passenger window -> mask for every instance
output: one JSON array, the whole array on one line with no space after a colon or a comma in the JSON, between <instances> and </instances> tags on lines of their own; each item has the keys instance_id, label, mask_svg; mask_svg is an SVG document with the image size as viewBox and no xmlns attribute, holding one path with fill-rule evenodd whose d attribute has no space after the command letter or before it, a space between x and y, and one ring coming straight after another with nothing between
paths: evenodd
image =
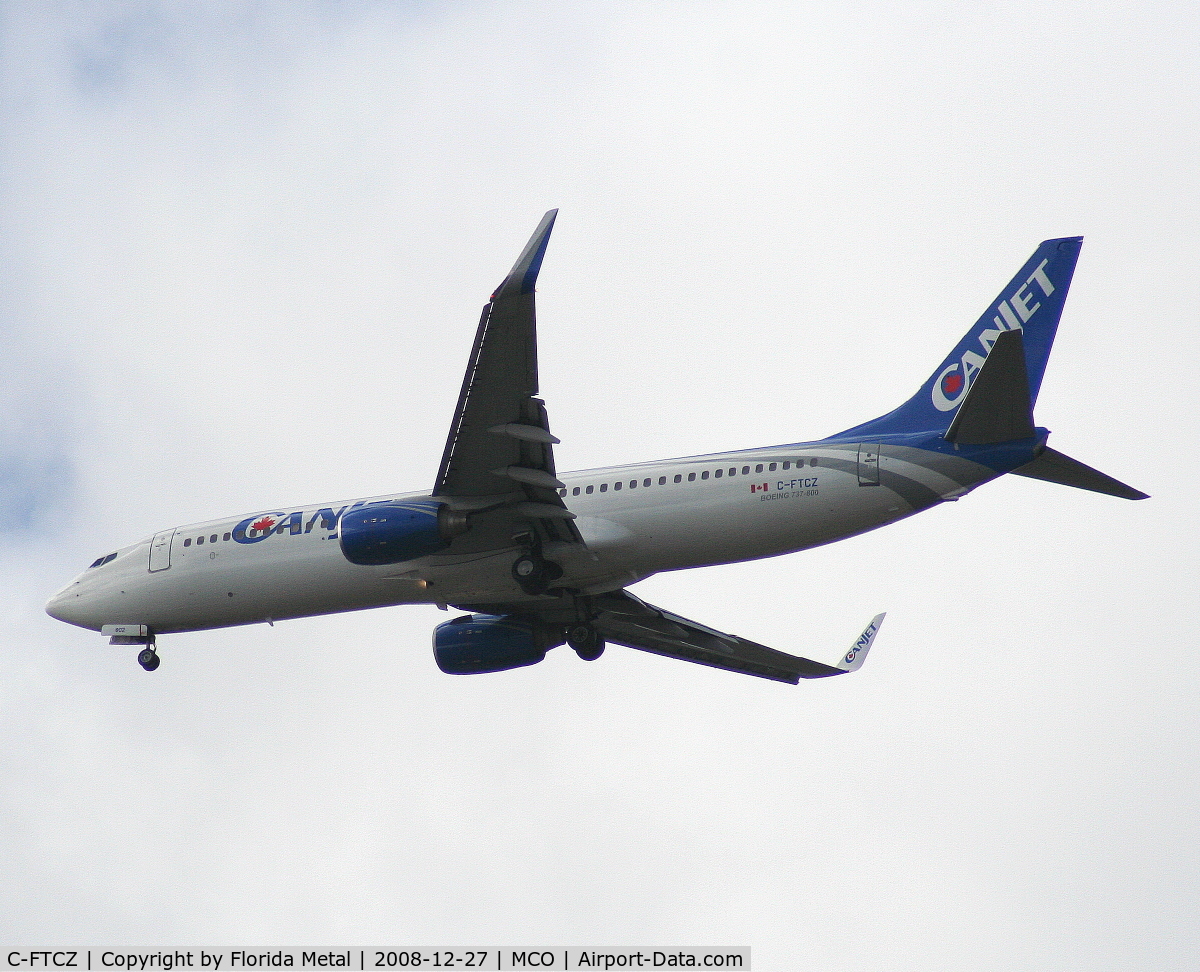
<instances>
[{"instance_id":1,"label":"passenger window","mask_svg":"<svg viewBox=\"0 0 1200 972\"><path fill-rule=\"evenodd\" d=\"M183 545L184 547L188 547L190 546L192 542L191 538L186 538Z\"/></svg>"},{"instance_id":2,"label":"passenger window","mask_svg":"<svg viewBox=\"0 0 1200 972\"><path fill-rule=\"evenodd\" d=\"M673 478L673 482L677 484L682 482L682 474L676 474Z\"/></svg>"},{"instance_id":3,"label":"passenger window","mask_svg":"<svg viewBox=\"0 0 1200 972\"><path fill-rule=\"evenodd\" d=\"M643 488L648 487L652 485L652 481L649 477L643 481Z\"/></svg>"},{"instance_id":4,"label":"passenger window","mask_svg":"<svg viewBox=\"0 0 1200 972\"><path fill-rule=\"evenodd\" d=\"M197 546L198 545L203 545L205 541L205 537L201 536L196 539Z\"/></svg>"},{"instance_id":5,"label":"passenger window","mask_svg":"<svg viewBox=\"0 0 1200 972\"><path fill-rule=\"evenodd\" d=\"M696 479L696 475L694 472L688 474L688 481L693 483Z\"/></svg>"},{"instance_id":6,"label":"passenger window","mask_svg":"<svg viewBox=\"0 0 1200 972\"><path fill-rule=\"evenodd\" d=\"M666 475L659 477L658 485L665 485L667 481ZM677 479L676 481L678 481L678 477Z\"/></svg>"},{"instance_id":7,"label":"passenger window","mask_svg":"<svg viewBox=\"0 0 1200 972\"><path fill-rule=\"evenodd\" d=\"M585 493L589 495L593 493L594 489L594 485L587 485L586 488Z\"/></svg>"},{"instance_id":8,"label":"passenger window","mask_svg":"<svg viewBox=\"0 0 1200 972\"><path fill-rule=\"evenodd\" d=\"M572 491L572 495L575 496L579 496L581 491L579 487L574 487Z\"/></svg>"},{"instance_id":9,"label":"passenger window","mask_svg":"<svg viewBox=\"0 0 1200 972\"><path fill-rule=\"evenodd\" d=\"M218 536L217 534L214 534L210 536L210 543L214 543L217 542Z\"/></svg>"},{"instance_id":10,"label":"passenger window","mask_svg":"<svg viewBox=\"0 0 1200 972\"><path fill-rule=\"evenodd\" d=\"M764 469L763 464L757 464L755 468L755 473L761 473Z\"/></svg>"},{"instance_id":11,"label":"passenger window","mask_svg":"<svg viewBox=\"0 0 1200 972\"><path fill-rule=\"evenodd\" d=\"M737 471L736 468L737 467L733 467L728 470L728 475L731 476L735 476Z\"/></svg>"},{"instance_id":12,"label":"passenger window","mask_svg":"<svg viewBox=\"0 0 1200 972\"><path fill-rule=\"evenodd\" d=\"M565 497L567 494L567 488L560 488L558 491L560 497Z\"/></svg>"},{"instance_id":13,"label":"passenger window","mask_svg":"<svg viewBox=\"0 0 1200 972\"><path fill-rule=\"evenodd\" d=\"M784 461L782 465L783 470L785 471L789 469L791 464L788 461Z\"/></svg>"},{"instance_id":14,"label":"passenger window","mask_svg":"<svg viewBox=\"0 0 1200 972\"><path fill-rule=\"evenodd\" d=\"M223 535L223 541L227 541L231 539L231 534L227 532Z\"/></svg>"},{"instance_id":15,"label":"passenger window","mask_svg":"<svg viewBox=\"0 0 1200 972\"><path fill-rule=\"evenodd\" d=\"M629 488L632 489L637 488L638 483L637 480L631 480L629 483Z\"/></svg>"},{"instance_id":16,"label":"passenger window","mask_svg":"<svg viewBox=\"0 0 1200 972\"><path fill-rule=\"evenodd\" d=\"M716 469L714 474L714 478L722 478L724 470L720 469ZM704 475L707 476L707 473Z\"/></svg>"},{"instance_id":17,"label":"passenger window","mask_svg":"<svg viewBox=\"0 0 1200 972\"><path fill-rule=\"evenodd\" d=\"M748 475L750 471L750 467L749 466L746 466L742 467L742 474L744 475Z\"/></svg>"},{"instance_id":18,"label":"passenger window","mask_svg":"<svg viewBox=\"0 0 1200 972\"><path fill-rule=\"evenodd\" d=\"M818 464L818 461L816 457L813 457L810 461L810 465L815 468Z\"/></svg>"},{"instance_id":19,"label":"passenger window","mask_svg":"<svg viewBox=\"0 0 1200 972\"><path fill-rule=\"evenodd\" d=\"M709 471L706 470L701 473L701 480L707 480L710 475Z\"/></svg>"},{"instance_id":20,"label":"passenger window","mask_svg":"<svg viewBox=\"0 0 1200 972\"><path fill-rule=\"evenodd\" d=\"M599 491L602 493L607 492L608 486L608 484L601 484L600 489Z\"/></svg>"},{"instance_id":21,"label":"passenger window","mask_svg":"<svg viewBox=\"0 0 1200 972\"><path fill-rule=\"evenodd\" d=\"M769 464L768 470L771 471L776 471L777 467L776 463L773 462Z\"/></svg>"},{"instance_id":22,"label":"passenger window","mask_svg":"<svg viewBox=\"0 0 1200 972\"><path fill-rule=\"evenodd\" d=\"M614 491L618 491L622 489L624 483L618 481L618 482L614 483ZM603 492L603 486L602 489Z\"/></svg>"}]
</instances>

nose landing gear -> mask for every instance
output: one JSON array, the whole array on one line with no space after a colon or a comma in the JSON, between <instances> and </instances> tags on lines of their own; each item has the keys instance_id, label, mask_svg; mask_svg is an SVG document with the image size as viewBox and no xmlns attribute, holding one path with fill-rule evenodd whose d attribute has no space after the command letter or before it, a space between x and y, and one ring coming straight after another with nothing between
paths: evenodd
<instances>
[{"instance_id":1,"label":"nose landing gear","mask_svg":"<svg viewBox=\"0 0 1200 972\"><path fill-rule=\"evenodd\" d=\"M160 659L156 652L155 632L148 626L143 624L111 624L102 626L101 634L110 638L110 645L132 646L139 645L143 646L137 657L138 662L145 671L154 671L159 667Z\"/></svg>"}]
</instances>

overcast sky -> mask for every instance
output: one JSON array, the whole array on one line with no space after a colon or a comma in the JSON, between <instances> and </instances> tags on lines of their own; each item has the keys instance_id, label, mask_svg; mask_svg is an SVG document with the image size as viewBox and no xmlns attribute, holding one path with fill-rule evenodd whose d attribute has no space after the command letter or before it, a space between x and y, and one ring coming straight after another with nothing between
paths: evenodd
<instances>
[{"instance_id":1,"label":"overcast sky","mask_svg":"<svg viewBox=\"0 0 1200 972\"><path fill-rule=\"evenodd\" d=\"M3 107L0 116L0 329L8 362L0 389L0 547L5 627L0 682L0 938L23 944L723 944L753 946L755 970L1194 970L1200 963L1200 663L1197 659L1196 381L1200 8L1183 2L569 2L72 2L3 4ZM440 675L428 647L437 609L405 608L163 638L159 672L143 673L130 650L45 617L43 602L97 556L177 523L431 485L480 308L548 208L562 208L538 286L542 381L562 470L819 438L888 410L910 395L1044 237L1087 237L1036 413L1057 448L1153 494L1140 504L1012 477L886 530L792 557L650 578L635 593L693 619L799 654L831 661L880 609L889 617L867 666L855 676L788 687L614 648L593 665L562 649L534 668L468 679Z\"/></svg>"}]
</instances>

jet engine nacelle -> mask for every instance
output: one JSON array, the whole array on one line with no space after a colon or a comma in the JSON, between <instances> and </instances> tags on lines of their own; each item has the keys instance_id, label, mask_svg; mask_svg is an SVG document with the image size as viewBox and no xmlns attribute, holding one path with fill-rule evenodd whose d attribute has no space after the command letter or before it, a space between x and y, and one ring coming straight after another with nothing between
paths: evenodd
<instances>
[{"instance_id":1,"label":"jet engine nacelle","mask_svg":"<svg viewBox=\"0 0 1200 972\"><path fill-rule=\"evenodd\" d=\"M531 665L543 660L547 650L564 642L561 636L555 638L547 627L531 621L515 617L478 614L463 616L437 626L433 636L434 655L438 666L446 674L474 674L500 671Z\"/></svg>"},{"instance_id":2,"label":"jet engine nacelle","mask_svg":"<svg viewBox=\"0 0 1200 972\"><path fill-rule=\"evenodd\" d=\"M348 511L340 517L338 529L340 547L346 559L355 564L370 566L394 564L439 552L448 546L452 538L465 530L465 515L451 511L433 499L376 503Z\"/></svg>"}]
</instances>

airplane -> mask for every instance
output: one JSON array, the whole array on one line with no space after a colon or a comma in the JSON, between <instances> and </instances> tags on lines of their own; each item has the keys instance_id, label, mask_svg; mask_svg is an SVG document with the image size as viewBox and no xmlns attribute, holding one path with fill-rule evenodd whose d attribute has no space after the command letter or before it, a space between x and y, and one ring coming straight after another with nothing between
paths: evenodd
<instances>
[{"instance_id":1,"label":"airplane","mask_svg":"<svg viewBox=\"0 0 1200 972\"><path fill-rule=\"evenodd\" d=\"M496 672L535 664L564 643L585 660L596 660L611 643L720 669L793 684L855 671L862 665L885 616L877 615L844 655L830 665L779 651L681 617L640 600L627 588L652 574L789 554L864 533L965 495L982 484L1009 473L1134 500L1147 495L1047 446L1048 430L1034 424L1033 411L1083 238L1045 240L910 399L884 415L820 440L558 474L554 464L554 437L538 387L534 288L558 210L549 211L483 310L439 469L430 490L274 509L171 528L101 557L47 603L48 615L140 649L137 661L148 671L158 669L157 636L403 604L451 605L468 613L435 627L434 661L448 675Z\"/></svg>"}]
</instances>

